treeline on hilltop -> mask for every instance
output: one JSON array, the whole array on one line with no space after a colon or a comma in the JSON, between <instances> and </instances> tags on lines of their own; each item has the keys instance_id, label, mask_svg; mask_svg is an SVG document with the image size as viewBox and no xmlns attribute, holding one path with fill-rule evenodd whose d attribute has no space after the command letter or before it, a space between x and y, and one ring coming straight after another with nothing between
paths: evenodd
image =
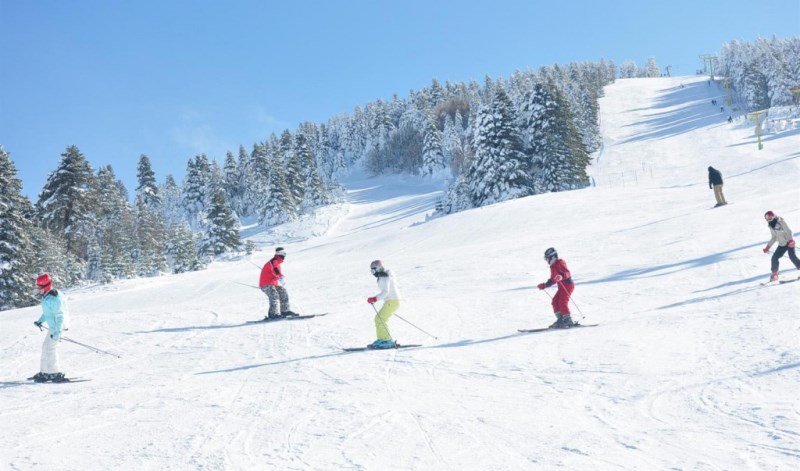
<instances>
[{"instance_id":1,"label":"treeline on hilltop","mask_svg":"<svg viewBox=\"0 0 800 471\"><path fill-rule=\"evenodd\" d=\"M32 278L46 270L65 288L85 281L106 283L112 280L197 270L205 267L214 256L242 249L239 233L240 215L252 216L267 225L289 221L304 213L334 201L335 186L324 181L302 135L293 136L287 131L273 145L258 142L250 155L241 147L238 161L229 151L223 168L202 154L188 161L185 181L179 186L170 174L159 186L147 155L140 156L137 169L137 186L132 204L126 186L116 177L111 166L100 166L96 173L77 146L69 146L62 155L58 167L51 172L35 204L21 194L22 183L16 176L16 169L7 152L0 147L0 309L30 305L35 301L31 295Z\"/></svg>"},{"instance_id":2,"label":"treeline on hilltop","mask_svg":"<svg viewBox=\"0 0 800 471\"><path fill-rule=\"evenodd\" d=\"M238 158L228 151L223 166L201 154L188 161L185 178L180 185L169 175L158 185L148 157L142 154L138 162L137 185L133 200L110 166L100 166L96 173L76 146L67 147L57 168L51 173L35 204L22 195L13 162L5 151L0 151L2 164L0 256L1 283L0 308L29 305L32 276L48 270L63 286L201 269L216 255L241 248L238 231L240 218L251 218L266 226L283 223L336 200L339 189L335 179L361 165L374 174L407 173L454 180L442 212L450 212L544 191L556 191L585 186L588 154L600 145L597 101L604 85L614 80L616 67L608 61L544 67L538 71L518 72L506 80L486 77L482 86L476 82L440 84L437 80L403 99L377 100L320 124L305 122L294 132L286 131L254 144L249 152L240 145Z\"/></svg>"},{"instance_id":3,"label":"treeline on hilltop","mask_svg":"<svg viewBox=\"0 0 800 471\"><path fill-rule=\"evenodd\" d=\"M724 44L717 58L716 73L730 80L731 89L738 96L746 111L757 111L776 106L787 106L795 103L791 90L800 87L800 36L783 39L774 37L770 39L760 38L752 42L740 41L732 41Z\"/></svg>"}]
</instances>

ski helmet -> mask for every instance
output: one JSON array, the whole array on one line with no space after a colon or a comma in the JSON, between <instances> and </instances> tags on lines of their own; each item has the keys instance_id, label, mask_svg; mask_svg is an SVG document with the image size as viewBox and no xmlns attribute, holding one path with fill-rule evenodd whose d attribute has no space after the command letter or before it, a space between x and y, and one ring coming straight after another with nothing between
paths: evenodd
<instances>
[{"instance_id":1,"label":"ski helmet","mask_svg":"<svg viewBox=\"0 0 800 471\"><path fill-rule=\"evenodd\" d=\"M544 252L544 258L548 263L552 263L552 261L558 258L558 254L555 248L551 247Z\"/></svg>"},{"instance_id":2,"label":"ski helmet","mask_svg":"<svg viewBox=\"0 0 800 471\"><path fill-rule=\"evenodd\" d=\"M284 248L282 247L277 247L275 253L275 255L282 256L280 257L284 257L286 256L286 252Z\"/></svg>"},{"instance_id":3,"label":"ski helmet","mask_svg":"<svg viewBox=\"0 0 800 471\"><path fill-rule=\"evenodd\" d=\"M52 279L48 273L44 273L36 279L36 283L39 288L39 295L43 295L50 291L52 287Z\"/></svg>"},{"instance_id":4,"label":"ski helmet","mask_svg":"<svg viewBox=\"0 0 800 471\"><path fill-rule=\"evenodd\" d=\"M384 271L384 267L381 261L382 260L375 260L371 262L370 266L370 270L374 273L380 273Z\"/></svg>"},{"instance_id":5,"label":"ski helmet","mask_svg":"<svg viewBox=\"0 0 800 471\"><path fill-rule=\"evenodd\" d=\"M764 218L768 221L773 221L771 220L775 218L775 215L773 211L768 211L764 214Z\"/></svg>"}]
</instances>

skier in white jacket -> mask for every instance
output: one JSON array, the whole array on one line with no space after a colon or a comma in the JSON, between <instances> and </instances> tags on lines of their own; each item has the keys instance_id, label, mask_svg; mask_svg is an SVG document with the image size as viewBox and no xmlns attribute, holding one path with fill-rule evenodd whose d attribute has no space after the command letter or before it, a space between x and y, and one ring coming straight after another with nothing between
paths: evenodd
<instances>
[{"instance_id":1,"label":"skier in white jacket","mask_svg":"<svg viewBox=\"0 0 800 471\"><path fill-rule=\"evenodd\" d=\"M767 211L764 216L771 233L771 238L763 250L765 253L769 253L771 246L777 243L778 246L771 258L771 273L770 282L778 280L779 259L788 252L789 258L798 270L800 270L800 261L795 252L795 242L793 239L793 233L782 217L778 216L772 211Z\"/></svg>"},{"instance_id":2,"label":"skier in white jacket","mask_svg":"<svg viewBox=\"0 0 800 471\"><path fill-rule=\"evenodd\" d=\"M370 348L383 349L396 347L396 343L392 338L388 330L388 320L400 306L400 294L398 289L396 280L392 272L385 268L380 260L376 260L370 263L370 271L376 277L378 286L380 290L378 294L367 299L368 304L373 304L380 300L385 303L377 313L374 320L376 329L377 340L368 346Z\"/></svg>"}]
</instances>

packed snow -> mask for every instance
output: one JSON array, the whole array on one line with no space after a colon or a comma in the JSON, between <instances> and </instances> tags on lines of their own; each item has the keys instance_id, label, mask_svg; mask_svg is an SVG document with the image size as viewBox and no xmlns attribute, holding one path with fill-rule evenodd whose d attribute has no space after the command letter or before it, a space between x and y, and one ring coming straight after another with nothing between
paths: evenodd
<instances>
[{"instance_id":1,"label":"packed snow","mask_svg":"<svg viewBox=\"0 0 800 471\"><path fill-rule=\"evenodd\" d=\"M38 371L42 334L32 323L40 315L37 306L1 313L0 354L0 468L19 470L200 469L429 470L584 469L783 470L800 468L800 295L800 283L761 285L769 279L769 256L761 252L770 235L762 214L771 209L800 231L800 130L762 136L763 150L758 150L753 125L738 115L732 124L711 100L724 100L724 90L700 77L617 80L601 100L602 149L590 171L595 185L585 190L538 195L439 218L429 218L443 194L443 184L410 177L350 178L346 203L320 210L316 216L265 232L243 231L260 249L248 257L214 263L207 271L129 281L67 291L71 314L70 339L122 356L121 360L65 341L60 344L61 364L68 376L93 380L74 384L33 384L24 380ZM388 328L400 343L422 343L418 348L350 353L340 350L374 341L374 312L365 299L378 291L367 267L377 258L396 273L404 299ZM542 253L552 245L568 263L575 280L573 319L600 326L522 335L516 329L548 326L553 320L549 294L534 287L550 275ZM283 267L294 311L328 316L267 324L246 324L266 315L267 299L257 288L259 270L279 244L289 252ZM706 169L710 165L722 171L728 205L715 209ZM785 256L781 261L781 279L793 279L800 275Z\"/></svg>"}]
</instances>

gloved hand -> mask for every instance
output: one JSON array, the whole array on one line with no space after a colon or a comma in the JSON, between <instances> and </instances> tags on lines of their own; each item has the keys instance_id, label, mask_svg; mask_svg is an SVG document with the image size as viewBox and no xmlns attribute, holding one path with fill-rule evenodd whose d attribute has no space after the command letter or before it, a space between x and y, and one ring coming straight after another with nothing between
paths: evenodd
<instances>
[{"instance_id":1,"label":"gloved hand","mask_svg":"<svg viewBox=\"0 0 800 471\"><path fill-rule=\"evenodd\" d=\"M788 242L787 246L790 248L795 248L795 241L792 239Z\"/></svg>"},{"instance_id":2,"label":"gloved hand","mask_svg":"<svg viewBox=\"0 0 800 471\"><path fill-rule=\"evenodd\" d=\"M285 281L284 276L280 276L278 279L278 284L281 286L285 286Z\"/></svg>"},{"instance_id":3,"label":"gloved hand","mask_svg":"<svg viewBox=\"0 0 800 471\"><path fill-rule=\"evenodd\" d=\"M554 279L554 280L556 283L561 281L563 279L561 275L556 275Z\"/></svg>"},{"instance_id":4,"label":"gloved hand","mask_svg":"<svg viewBox=\"0 0 800 471\"><path fill-rule=\"evenodd\" d=\"M768 244L763 250L764 254L769 253L770 247Z\"/></svg>"},{"instance_id":5,"label":"gloved hand","mask_svg":"<svg viewBox=\"0 0 800 471\"><path fill-rule=\"evenodd\" d=\"M537 287L538 289L543 290L547 287L546 284L547 283L541 283L537 285Z\"/></svg>"},{"instance_id":6,"label":"gloved hand","mask_svg":"<svg viewBox=\"0 0 800 471\"><path fill-rule=\"evenodd\" d=\"M43 325L42 322L36 321L34 321L34 324L41 330L43 329Z\"/></svg>"},{"instance_id":7,"label":"gloved hand","mask_svg":"<svg viewBox=\"0 0 800 471\"><path fill-rule=\"evenodd\" d=\"M368 297L367 301L369 304L373 304L376 303L378 299L377 298L377 297L372 296L374 297Z\"/></svg>"}]
</instances>

